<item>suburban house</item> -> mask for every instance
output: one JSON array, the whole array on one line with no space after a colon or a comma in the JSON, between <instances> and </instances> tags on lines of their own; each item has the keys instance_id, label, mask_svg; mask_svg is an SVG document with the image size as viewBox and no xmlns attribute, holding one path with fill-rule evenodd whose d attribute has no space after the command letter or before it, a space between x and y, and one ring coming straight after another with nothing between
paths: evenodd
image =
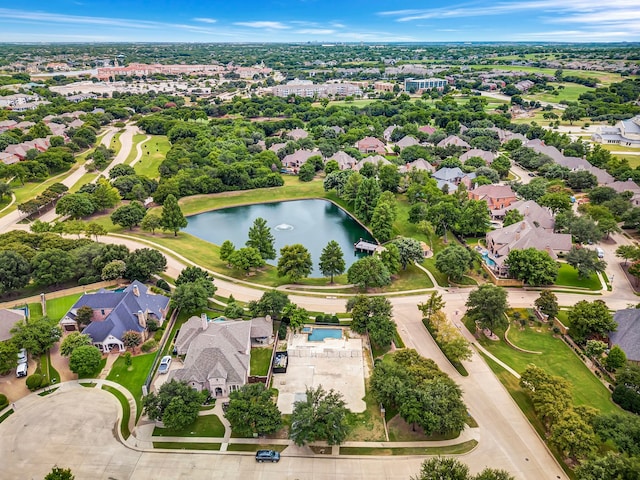
<instances>
[{"instance_id":1,"label":"suburban house","mask_svg":"<svg viewBox=\"0 0 640 480\"><path fill-rule=\"evenodd\" d=\"M380 140L374 137L366 137L356 142L356 148L362 153L372 153L385 154L386 152L385 144Z\"/></svg>"},{"instance_id":2,"label":"suburban house","mask_svg":"<svg viewBox=\"0 0 640 480\"><path fill-rule=\"evenodd\" d=\"M144 340L147 336L147 323L151 320L162 326L167 314L170 300L167 296L152 293L145 285L138 281L134 282L122 291L113 291L102 289L95 293L85 293L71 308L59 323L65 330L69 331L78 329L76 318L79 307L88 306L94 309L90 324L81 332L90 336L94 345L104 352L109 352L115 349L121 352L126 349L122 339L123 334L128 331L134 331L142 334Z\"/></svg>"},{"instance_id":3,"label":"suburban house","mask_svg":"<svg viewBox=\"0 0 640 480\"><path fill-rule=\"evenodd\" d=\"M552 233L555 226L555 220L551 212L547 207L543 207L533 200L519 200L504 209L504 214L511 210L516 210L525 217L523 218L532 223L536 227Z\"/></svg>"},{"instance_id":4,"label":"suburban house","mask_svg":"<svg viewBox=\"0 0 640 480\"><path fill-rule=\"evenodd\" d=\"M276 153L280 150L286 146L286 143L275 143L271 145L268 150L272 151L275 153Z\"/></svg>"},{"instance_id":5,"label":"suburban house","mask_svg":"<svg viewBox=\"0 0 640 480\"><path fill-rule=\"evenodd\" d=\"M306 138L310 135L309 134L306 130L300 128L296 128L287 133L287 137L295 141Z\"/></svg>"},{"instance_id":6,"label":"suburban house","mask_svg":"<svg viewBox=\"0 0 640 480\"><path fill-rule=\"evenodd\" d=\"M487 265L499 276L508 276L508 266L504 263L510 251L531 248L548 252L552 259L557 259L559 255L564 255L572 248L571 235L553 233L537 227L527 219L521 222L489 232L486 236L486 242L489 253Z\"/></svg>"},{"instance_id":7,"label":"suburban house","mask_svg":"<svg viewBox=\"0 0 640 480\"><path fill-rule=\"evenodd\" d=\"M630 147L640 148L640 115L637 115L631 119L619 121L614 127L604 126L599 128L597 132L592 135L592 140L600 143L615 144Z\"/></svg>"},{"instance_id":8,"label":"suburban house","mask_svg":"<svg viewBox=\"0 0 640 480\"><path fill-rule=\"evenodd\" d=\"M249 321L239 320L225 321L211 320L203 313L200 317L191 317L181 328L176 339L175 347L178 355L185 355L183 368L170 372L169 380L173 379L186 382L198 391L207 390L215 397L226 397L232 392L239 389L248 382L250 366L250 352L252 344L263 345L273 342L273 324L270 316L255 318Z\"/></svg>"},{"instance_id":9,"label":"suburban house","mask_svg":"<svg viewBox=\"0 0 640 480\"><path fill-rule=\"evenodd\" d=\"M457 136L451 135L440 141L437 145L439 147L444 148L451 145L464 148L470 149L472 147L468 143Z\"/></svg>"},{"instance_id":10,"label":"suburban house","mask_svg":"<svg viewBox=\"0 0 640 480\"><path fill-rule=\"evenodd\" d=\"M487 165L490 165L497 156L496 154L492 152L479 149L471 149L466 152L460 156L459 160L464 163L469 159L474 157L478 157L485 161Z\"/></svg>"},{"instance_id":11,"label":"suburban house","mask_svg":"<svg viewBox=\"0 0 640 480\"><path fill-rule=\"evenodd\" d=\"M385 158L380 155L375 155L373 156L365 157L354 165L353 170L360 171L364 165L368 163L372 164L377 167L384 165L391 164L391 162Z\"/></svg>"},{"instance_id":12,"label":"suburban house","mask_svg":"<svg viewBox=\"0 0 640 480\"><path fill-rule=\"evenodd\" d=\"M606 186L613 188L616 192L621 193L627 191L631 192L635 194L640 192L640 186L630 179L625 181L616 181L609 184Z\"/></svg>"},{"instance_id":13,"label":"suburban house","mask_svg":"<svg viewBox=\"0 0 640 480\"><path fill-rule=\"evenodd\" d=\"M476 175L474 172L469 173L465 173L458 167L444 167L446 168L441 168L431 175L436 180L438 188L442 190L446 186L449 194L456 191L460 183L464 184L468 190L471 186L472 182Z\"/></svg>"},{"instance_id":14,"label":"suburban house","mask_svg":"<svg viewBox=\"0 0 640 480\"><path fill-rule=\"evenodd\" d=\"M299 150L291 154L285 156L282 160L282 166L286 168L291 168L296 169L305 163L311 157L315 155L321 155L319 151L303 150Z\"/></svg>"},{"instance_id":15,"label":"suburban house","mask_svg":"<svg viewBox=\"0 0 640 480\"><path fill-rule=\"evenodd\" d=\"M391 137L395 129L398 128L398 125L392 125L388 127L383 131L383 137L384 139L387 143L391 141Z\"/></svg>"},{"instance_id":16,"label":"suburban house","mask_svg":"<svg viewBox=\"0 0 640 480\"><path fill-rule=\"evenodd\" d=\"M26 319L25 313L23 310L13 309L0 309L0 342L6 341L12 338L11 330L17 323Z\"/></svg>"},{"instance_id":17,"label":"suburban house","mask_svg":"<svg viewBox=\"0 0 640 480\"><path fill-rule=\"evenodd\" d=\"M429 125L425 125L418 128L418 131L431 135L431 134L435 133L436 129L436 128Z\"/></svg>"},{"instance_id":18,"label":"suburban house","mask_svg":"<svg viewBox=\"0 0 640 480\"><path fill-rule=\"evenodd\" d=\"M358 161L343 151L339 151L325 161L327 161L334 160L338 163L340 170L347 170L351 169L355 166Z\"/></svg>"},{"instance_id":19,"label":"suburban house","mask_svg":"<svg viewBox=\"0 0 640 480\"><path fill-rule=\"evenodd\" d=\"M488 185L481 185L470 191L468 193L469 198L475 200L482 200L486 202L489 209L491 212L502 210L509 206L513 203L517 201L516 195L509 185L502 185L490 184Z\"/></svg>"},{"instance_id":20,"label":"suburban house","mask_svg":"<svg viewBox=\"0 0 640 480\"><path fill-rule=\"evenodd\" d=\"M640 364L640 309L627 309L619 310L615 313L613 318L617 325L616 332L609 332L609 346L612 347L615 345L619 346L625 353L627 360L636 364Z\"/></svg>"},{"instance_id":21,"label":"suburban house","mask_svg":"<svg viewBox=\"0 0 640 480\"><path fill-rule=\"evenodd\" d=\"M399 167L399 173L407 173L413 170L431 172L435 172L435 167L428 162L422 158L418 159Z\"/></svg>"},{"instance_id":22,"label":"suburban house","mask_svg":"<svg viewBox=\"0 0 640 480\"><path fill-rule=\"evenodd\" d=\"M420 143L417 139L412 136L407 135L400 140L394 144L397 146L402 150L407 147L417 145L421 144Z\"/></svg>"}]
</instances>

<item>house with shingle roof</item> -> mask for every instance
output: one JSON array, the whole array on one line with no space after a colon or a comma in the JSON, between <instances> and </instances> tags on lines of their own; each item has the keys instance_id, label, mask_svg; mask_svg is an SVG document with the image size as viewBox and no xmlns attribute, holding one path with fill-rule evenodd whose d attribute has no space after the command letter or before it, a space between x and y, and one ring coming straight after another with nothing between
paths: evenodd
<instances>
[{"instance_id":1,"label":"house with shingle roof","mask_svg":"<svg viewBox=\"0 0 640 480\"><path fill-rule=\"evenodd\" d=\"M339 151L325 161L327 161L334 160L338 163L340 170L347 170L351 169L355 166L358 161L343 151Z\"/></svg>"},{"instance_id":2,"label":"house with shingle roof","mask_svg":"<svg viewBox=\"0 0 640 480\"><path fill-rule=\"evenodd\" d=\"M398 141L395 145L399 147L401 151L402 150L407 147L412 146L419 145L420 143L415 137L408 135Z\"/></svg>"},{"instance_id":3,"label":"house with shingle roof","mask_svg":"<svg viewBox=\"0 0 640 480\"><path fill-rule=\"evenodd\" d=\"M6 341L12 338L11 330L17 323L26 319L25 313L23 310L11 309L0 309L0 342Z\"/></svg>"},{"instance_id":4,"label":"house with shingle roof","mask_svg":"<svg viewBox=\"0 0 640 480\"><path fill-rule=\"evenodd\" d=\"M572 248L571 234L561 234L550 232L536 226L526 218L521 222L488 232L485 237L491 260L496 264L491 267L498 276L508 276L508 266L504 263L510 251L531 248L547 252L553 259L557 259L559 255L564 255Z\"/></svg>"},{"instance_id":5,"label":"house with shingle roof","mask_svg":"<svg viewBox=\"0 0 640 480\"><path fill-rule=\"evenodd\" d=\"M419 158L411 162L399 167L400 173L407 173L413 170L422 171L435 172L435 167L428 162L422 158Z\"/></svg>"},{"instance_id":6,"label":"house with shingle roof","mask_svg":"<svg viewBox=\"0 0 640 480\"><path fill-rule=\"evenodd\" d=\"M468 193L469 198L475 200L482 200L486 202L488 207L491 211L504 209L513 203L517 201L516 195L509 185L502 185L490 184L488 185L481 185L470 191Z\"/></svg>"},{"instance_id":7,"label":"house with shingle roof","mask_svg":"<svg viewBox=\"0 0 640 480\"><path fill-rule=\"evenodd\" d=\"M295 141L306 138L310 135L309 134L306 130L300 128L296 128L287 133L287 137L288 137Z\"/></svg>"},{"instance_id":8,"label":"house with shingle roof","mask_svg":"<svg viewBox=\"0 0 640 480\"><path fill-rule=\"evenodd\" d=\"M366 137L356 142L356 147L360 152L365 153L372 153L385 154L386 152L385 144L380 140L374 137Z\"/></svg>"},{"instance_id":9,"label":"house with shingle roof","mask_svg":"<svg viewBox=\"0 0 640 480\"><path fill-rule=\"evenodd\" d=\"M627 309L619 310L614 314L613 318L617 325L617 329L613 332L609 332L609 342L610 348L617 344L624 352L629 362L640 363L640 309L633 309Z\"/></svg>"},{"instance_id":10,"label":"house with shingle roof","mask_svg":"<svg viewBox=\"0 0 640 480\"><path fill-rule=\"evenodd\" d=\"M626 181L616 181L606 185L612 188L617 192L622 193L628 191L635 193L640 193L640 186L630 179Z\"/></svg>"},{"instance_id":11,"label":"house with shingle roof","mask_svg":"<svg viewBox=\"0 0 640 480\"><path fill-rule=\"evenodd\" d=\"M461 155L459 159L463 164L469 159L475 157L480 158L485 161L487 165L490 165L497 156L498 155L490 151L486 151L479 149L471 149Z\"/></svg>"},{"instance_id":12,"label":"house with shingle roof","mask_svg":"<svg viewBox=\"0 0 640 480\"><path fill-rule=\"evenodd\" d=\"M386 142L390 142L393 131L399 126L394 124L386 128L383 132L383 137Z\"/></svg>"},{"instance_id":13,"label":"house with shingle roof","mask_svg":"<svg viewBox=\"0 0 640 480\"><path fill-rule=\"evenodd\" d=\"M200 391L207 390L215 397L226 397L232 392L247 384L250 371L250 352L252 343L263 344L273 341L273 326L271 317L267 316L246 321L242 320L221 321L208 319L205 313L200 316L191 317L181 328L176 340L177 355L185 355L184 367L170 372L169 380L173 379L186 382L192 387Z\"/></svg>"},{"instance_id":14,"label":"house with shingle roof","mask_svg":"<svg viewBox=\"0 0 640 480\"><path fill-rule=\"evenodd\" d=\"M165 319L168 311L170 299L166 296L152 293L145 285L138 281L135 281L121 292L102 289L95 293L86 293L77 301L60 321L60 325L66 330L75 330L77 326L76 317L78 309L83 306L90 306L93 311L91 323L81 332L90 336L94 345L104 352L108 352L115 349L122 352L126 349L122 339L123 334L128 331L140 332L145 340L147 333L147 321L152 320L161 326Z\"/></svg>"},{"instance_id":15,"label":"house with shingle roof","mask_svg":"<svg viewBox=\"0 0 640 480\"><path fill-rule=\"evenodd\" d=\"M317 155L321 155L319 151L315 150L299 150L291 154L287 155L282 159L282 163L283 167L296 169L303 165L307 160L313 156Z\"/></svg>"},{"instance_id":16,"label":"house with shingle roof","mask_svg":"<svg viewBox=\"0 0 640 480\"><path fill-rule=\"evenodd\" d=\"M438 147L445 148L450 145L458 147L470 149L471 147L467 142L463 140L459 137L455 135L451 135L440 141L437 145Z\"/></svg>"},{"instance_id":17,"label":"house with shingle roof","mask_svg":"<svg viewBox=\"0 0 640 480\"><path fill-rule=\"evenodd\" d=\"M468 190L476 176L475 172L465 173L458 167L443 167L431 175L437 181L437 187L441 190L446 186L448 194L456 191L460 183L464 184Z\"/></svg>"},{"instance_id":18,"label":"house with shingle roof","mask_svg":"<svg viewBox=\"0 0 640 480\"><path fill-rule=\"evenodd\" d=\"M384 165L389 165L392 163L384 157L380 155L375 155L373 156L365 157L353 166L353 170L360 171L364 165L368 163L372 164L377 167Z\"/></svg>"},{"instance_id":19,"label":"house with shingle roof","mask_svg":"<svg viewBox=\"0 0 640 480\"><path fill-rule=\"evenodd\" d=\"M272 151L275 153L276 153L280 150L286 146L286 143L275 143L271 145L268 150Z\"/></svg>"},{"instance_id":20,"label":"house with shingle roof","mask_svg":"<svg viewBox=\"0 0 640 480\"><path fill-rule=\"evenodd\" d=\"M525 219L534 224L533 225L546 231L553 232L555 225L555 220L551 212L547 207L543 207L533 200L519 200L504 209L504 214L511 210L516 210L523 215Z\"/></svg>"},{"instance_id":21,"label":"house with shingle roof","mask_svg":"<svg viewBox=\"0 0 640 480\"><path fill-rule=\"evenodd\" d=\"M429 125L425 125L418 128L418 131L431 135L431 134L435 133L436 129L436 128Z\"/></svg>"}]
</instances>

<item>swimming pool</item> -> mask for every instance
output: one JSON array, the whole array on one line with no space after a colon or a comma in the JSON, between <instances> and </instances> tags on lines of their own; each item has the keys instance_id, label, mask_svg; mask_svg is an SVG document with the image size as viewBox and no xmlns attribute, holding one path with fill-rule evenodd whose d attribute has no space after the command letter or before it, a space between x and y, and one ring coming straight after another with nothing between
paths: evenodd
<instances>
[{"instance_id":1,"label":"swimming pool","mask_svg":"<svg viewBox=\"0 0 640 480\"><path fill-rule=\"evenodd\" d=\"M342 338L343 333L341 328L312 328L308 336L308 341L313 342L319 342L323 341L327 338L333 338L338 339Z\"/></svg>"},{"instance_id":2,"label":"swimming pool","mask_svg":"<svg viewBox=\"0 0 640 480\"><path fill-rule=\"evenodd\" d=\"M496 262L491 258L489 256L488 250L487 252L486 250L482 252L482 256L483 260L487 265L491 267L495 267L496 266Z\"/></svg>"}]
</instances>

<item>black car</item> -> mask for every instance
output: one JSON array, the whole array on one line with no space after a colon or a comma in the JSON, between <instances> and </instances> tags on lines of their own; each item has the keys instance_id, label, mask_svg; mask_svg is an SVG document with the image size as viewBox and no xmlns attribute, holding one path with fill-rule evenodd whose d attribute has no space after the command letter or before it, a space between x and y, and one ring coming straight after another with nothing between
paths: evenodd
<instances>
[{"instance_id":1,"label":"black car","mask_svg":"<svg viewBox=\"0 0 640 480\"><path fill-rule=\"evenodd\" d=\"M258 450L255 457L257 462L261 463L267 461L274 463L279 462L280 458L280 453L276 451L272 450Z\"/></svg>"}]
</instances>

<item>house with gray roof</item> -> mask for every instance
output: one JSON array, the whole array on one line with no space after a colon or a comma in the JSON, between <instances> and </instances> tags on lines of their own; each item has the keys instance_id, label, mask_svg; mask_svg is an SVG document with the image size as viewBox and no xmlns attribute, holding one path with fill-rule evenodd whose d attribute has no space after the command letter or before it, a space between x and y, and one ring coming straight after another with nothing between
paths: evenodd
<instances>
[{"instance_id":1,"label":"house with gray roof","mask_svg":"<svg viewBox=\"0 0 640 480\"><path fill-rule=\"evenodd\" d=\"M300 128L296 128L287 133L287 137L288 137L295 141L306 138L310 135L309 134L306 130Z\"/></svg>"},{"instance_id":2,"label":"house with gray roof","mask_svg":"<svg viewBox=\"0 0 640 480\"><path fill-rule=\"evenodd\" d=\"M331 160L335 160L338 164L341 170L350 170L355 166L358 161L354 158L348 154L343 151L337 151L334 155L327 159L325 163Z\"/></svg>"},{"instance_id":3,"label":"house with gray roof","mask_svg":"<svg viewBox=\"0 0 640 480\"><path fill-rule=\"evenodd\" d=\"M372 164L377 167L384 165L389 165L392 163L384 157L380 155L374 155L372 156L366 157L361 160L354 165L353 170L360 171L364 165L368 163Z\"/></svg>"},{"instance_id":4,"label":"house with gray roof","mask_svg":"<svg viewBox=\"0 0 640 480\"><path fill-rule=\"evenodd\" d=\"M419 145L420 143L415 137L407 135L397 142L396 141L396 146L397 146L402 150L407 147L412 146Z\"/></svg>"},{"instance_id":5,"label":"house with gray roof","mask_svg":"<svg viewBox=\"0 0 640 480\"><path fill-rule=\"evenodd\" d=\"M487 263L498 276L508 276L508 266L504 263L510 251L531 248L547 252L553 259L557 259L559 255L564 255L572 248L571 234L559 234L547 231L534 225L528 218L521 222L491 231L486 236L486 242L491 262Z\"/></svg>"},{"instance_id":6,"label":"house with gray roof","mask_svg":"<svg viewBox=\"0 0 640 480\"><path fill-rule=\"evenodd\" d=\"M630 179L625 181L617 181L607 184L607 186L613 188L616 192L621 193L626 192L624 191L629 191L633 193L640 193L640 186Z\"/></svg>"},{"instance_id":7,"label":"house with gray roof","mask_svg":"<svg viewBox=\"0 0 640 480\"><path fill-rule=\"evenodd\" d=\"M552 213L547 207L543 207L533 200L520 200L513 203L504 209L504 214L511 210L516 210L523 215L525 219L532 223L536 227L552 233L555 225L555 220Z\"/></svg>"},{"instance_id":8,"label":"house with gray roof","mask_svg":"<svg viewBox=\"0 0 640 480\"><path fill-rule=\"evenodd\" d=\"M483 160L489 165L497 158L497 154L492 152L474 148L474 149L469 150L460 156L459 160L464 163L469 159L475 157L481 158Z\"/></svg>"},{"instance_id":9,"label":"house with gray roof","mask_svg":"<svg viewBox=\"0 0 640 480\"><path fill-rule=\"evenodd\" d=\"M270 316L253 319L249 321L239 320L222 321L209 319L205 313L200 316L191 317L180 329L175 344L178 355L185 355L183 368L170 372L169 380L173 379L186 382L192 387L200 391L207 390L217 397L226 397L232 392L240 388L247 383L250 372L250 352L252 344L264 344L273 342L273 324Z\"/></svg>"},{"instance_id":10,"label":"house with gray roof","mask_svg":"<svg viewBox=\"0 0 640 480\"><path fill-rule=\"evenodd\" d=\"M617 329L613 332L609 332L609 341L610 347L617 345L623 350L628 360L637 364L640 364L640 309L623 309L616 312L613 318L617 325Z\"/></svg>"},{"instance_id":11,"label":"house with gray roof","mask_svg":"<svg viewBox=\"0 0 640 480\"><path fill-rule=\"evenodd\" d=\"M441 190L446 187L448 193L452 193L456 191L460 183L464 183L468 190L471 186L473 180L476 176L475 172L465 173L458 167L445 167L438 170L431 175L436 180L438 188Z\"/></svg>"},{"instance_id":12,"label":"house with gray roof","mask_svg":"<svg viewBox=\"0 0 640 480\"><path fill-rule=\"evenodd\" d=\"M26 319L25 313L23 310L11 309L0 309L0 342L6 341L12 338L11 330L17 323Z\"/></svg>"},{"instance_id":13,"label":"house with gray roof","mask_svg":"<svg viewBox=\"0 0 640 480\"><path fill-rule=\"evenodd\" d=\"M315 150L299 150L291 154L287 155L282 159L282 163L283 167L296 169L305 163L310 158L315 155L321 155L319 151Z\"/></svg>"},{"instance_id":14,"label":"house with gray roof","mask_svg":"<svg viewBox=\"0 0 640 480\"><path fill-rule=\"evenodd\" d=\"M161 326L165 319L168 311L170 299L166 296L152 293L145 285L136 280L121 292L102 289L94 293L86 293L77 301L60 321L60 325L67 331L77 329L76 315L79 308L88 305L93 311L91 323L81 332L90 336L94 345L104 352L109 352L115 349L121 352L126 350L122 337L125 332L134 331L140 333L145 340L148 334L147 325L148 321L152 320Z\"/></svg>"},{"instance_id":15,"label":"house with gray roof","mask_svg":"<svg viewBox=\"0 0 640 480\"><path fill-rule=\"evenodd\" d=\"M616 144L628 147L640 148L640 115L637 115L631 119L619 121L614 127L605 126L599 128L597 132L592 135L592 140L599 143Z\"/></svg>"},{"instance_id":16,"label":"house with gray roof","mask_svg":"<svg viewBox=\"0 0 640 480\"><path fill-rule=\"evenodd\" d=\"M463 140L459 137L454 135L451 135L440 141L437 145L439 147L444 148L451 145L464 148L470 149L471 147L467 142Z\"/></svg>"}]
</instances>

